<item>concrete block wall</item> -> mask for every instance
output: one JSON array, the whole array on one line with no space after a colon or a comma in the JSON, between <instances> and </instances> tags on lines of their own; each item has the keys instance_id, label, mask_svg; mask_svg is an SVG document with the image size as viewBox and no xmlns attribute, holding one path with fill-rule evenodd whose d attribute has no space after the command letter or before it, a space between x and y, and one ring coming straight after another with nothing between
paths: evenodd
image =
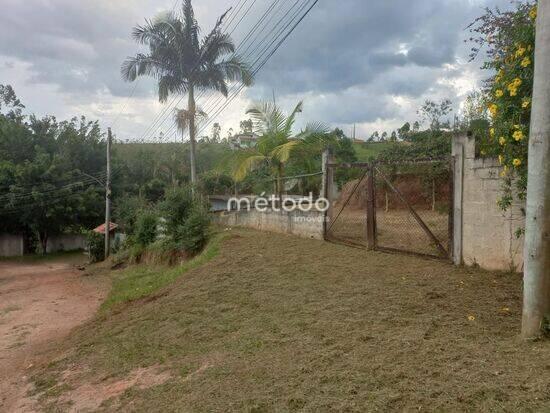
<instances>
[{"instance_id":1,"label":"concrete block wall","mask_svg":"<svg viewBox=\"0 0 550 413\"><path fill-rule=\"evenodd\" d=\"M453 143L453 155L455 159L455 192L454 196L455 210L454 256L456 264L477 265L488 270L521 271L523 263L523 237L517 238L515 233L518 229L523 228L524 220L522 209L524 205L516 203L505 212L496 204L502 195L503 180L500 176L501 168L495 159L475 159L475 139L465 136L457 136Z\"/></svg>"},{"instance_id":2,"label":"concrete block wall","mask_svg":"<svg viewBox=\"0 0 550 413\"><path fill-rule=\"evenodd\" d=\"M323 224L324 214L316 211L307 212L297 211L290 212L269 210L261 211L253 209L249 211L245 210L237 211L212 213L212 218L213 222L220 225L231 227L246 227L264 231L292 234L304 238L318 239L320 240L324 239L323 228Z\"/></svg>"},{"instance_id":3,"label":"concrete block wall","mask_svg":"<svg viewBox=\"0 0 550 413\"><path fill-rule=\"evenodd\" d=\"M24 253L24 241L23 236L19 235L15 235L4 233L0 234L0 257L5 257L22 256Z\"/></svg>"},{"instance_id":4,"label":"concrete block wall","mask_svg":"<svg viewBox=\"0 0 550 413\"><path fill-rule=\"evenodd\" d=\"M47 244L47 253L66 251L84 250L87 247L86 238L84 235L78 234L58 234L58 235L49 236Z\"/></svg>"}]
</instances>

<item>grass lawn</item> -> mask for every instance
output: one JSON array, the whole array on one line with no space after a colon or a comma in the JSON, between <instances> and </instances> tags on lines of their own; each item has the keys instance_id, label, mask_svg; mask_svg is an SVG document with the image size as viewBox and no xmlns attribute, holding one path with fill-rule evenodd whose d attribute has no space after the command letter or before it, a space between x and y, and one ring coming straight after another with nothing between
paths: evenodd
<instances>
[{"instance_id":1,"label":"grass lawn","mask_svg":"<svg viewBox=\"0 0 550 413\"><path fill-rule=\"evenodd\" d=\"M172 284L124 305L109 306L94 320L76 331L62 347L58 360L33 373L43 406L55 411L86 406L102 411L164 411L193 412L349 411L547 411L550 407L550 346L548 341L524 342L518 338L521 314L521 282L520 275L493 273L467 268L455 268L446 262L366 251L334 244L248 230L233 230L216 253L169 280ZM136 285L142 271L149 280L154 273L131 268L114 273L116 295ZM100 399L95 406L81 401L92 394ZM159 278L167 270L157 269Z\"/></svg>"},{"instance_id":2,"label":"grass lawn","mask_svg":"<svg viewBox=\"0 0 550 413\"><path fill-rule=\"evenodd\" d=\"M367 143L363 144L357 143L353 143L354 148L359 162L366 162L376 158L380 153L381 151L385 149L392 144L388 142L381 142L379 143Z\"/></svg>"}]
</instances>

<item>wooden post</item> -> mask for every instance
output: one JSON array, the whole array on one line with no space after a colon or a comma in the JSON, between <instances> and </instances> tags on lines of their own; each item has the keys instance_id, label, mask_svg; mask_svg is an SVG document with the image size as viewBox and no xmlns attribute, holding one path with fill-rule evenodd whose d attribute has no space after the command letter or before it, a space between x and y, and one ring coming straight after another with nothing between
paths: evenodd
<instances>
[{"instance_id":1,"label":"wooden post","mask_svg":"<svg viewBox=\"0 0 550 413\"><path fill-rule=\"evenodd\" d=\"M111 147L112 135L111 128L108 128L107 147L107 158L106 162L107 164L105 189L106 195L105 225L105 245L104 258L107 259L110 254L110 217L111 213L110 208L111 199L110 201L111 193Z\"/></svg>"},{"instance_id":2,"label":"wooden post","mask_svg":"<svg viewBox=\"0 0 550 413\"><path fill-rule=\"evenodd\" d=\"M366 235L367 241L367 246L368 250L374 250L376 247L376 230L375 219L376 211L375 213L376 205L375 191L374 178L374 168L372 164L368 166L367 189L367 223L366 227L367 231Z\"/></svg>"},{"instance_id":3,"label":"wooden post","mask_svg":"<svg viewBox=\"0 0 550 413\"><path fill-rule=\"evenodd\" d=\"M330 206L330 201L328 196L329 192L329 169L328 164L330 160L330 151L328 148L323 151L322 156L322 182L321 186L320 197L329 200L329 208ZM327 238L327 220L329 216L328 210L323 213L323 236L326 241Z\"/></svg>"}]
</instances>

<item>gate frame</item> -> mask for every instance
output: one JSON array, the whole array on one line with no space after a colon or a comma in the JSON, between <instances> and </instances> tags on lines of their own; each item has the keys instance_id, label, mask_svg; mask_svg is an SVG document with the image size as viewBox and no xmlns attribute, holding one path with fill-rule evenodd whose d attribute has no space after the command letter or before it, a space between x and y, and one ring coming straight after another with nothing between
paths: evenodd
<instances>
[{"instance_id":1,"label":"gate frame","mask_svg":"<svg viewBox=\"0 0 550 413\"><path fill-rule=\"evenodd\" d=\"M324 192L330 202L331 188L334 184L333 178L335 168L353 168L366 169L366 173L359 180L357 188L367 174L367 187L366 232L367 250L408 254L433 258L454 260L454 196L455 160L454 156L436 159L432 158L423 158L398 162L389 162L381 161L346 163L334 163L329 152L323 158L323 170L324 174L323 187ZM449 164L449 188L448 237L448 244L446 249L442 243L434 234L402 194L376 166L381 165L396 165L441 163L443 162ZM394 248L378 246L378 235L376 219L376 192L375 175L376 171L405 206L418 224L434 243L440 253L439 255L422 253ZM333 225L327 226L328 211L326 210L324 224L324 239L329 241L328 232ZM347 204L348 199L344 204L333 222L335 222ZM355 193L356 189L351 193L349 199Z\"/></svg>"}]
</instances>

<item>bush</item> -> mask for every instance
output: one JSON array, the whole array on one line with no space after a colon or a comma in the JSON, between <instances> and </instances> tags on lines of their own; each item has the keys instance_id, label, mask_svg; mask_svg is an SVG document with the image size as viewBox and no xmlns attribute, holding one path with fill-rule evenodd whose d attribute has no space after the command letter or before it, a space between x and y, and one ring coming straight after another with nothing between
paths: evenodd
<instances>
[{"instance_id":1,"label":"bush","mask_svg":"<svg viewBox=\"0 0 550 413\"><path fill-rule=\"evenodd\" d=\"M137 218L141 211L147 208L147 202L142 198L135 196L123 196L114 203L113 213L114 221L119 224L124 233L130 236L134 233L136 225Z\"/></svg>"},{"instance_id":2,"label":"bush","mask_svg":"<svg viewBox=\"0 0 550 413\"><path fill-rule=\"evenodd\" d=\"M101 234L91 231L89 231L86 236L90 261L93 263L98 262L104 260L105 242L105 237Z\"/></svg>"},{"instance_id":3,"label":"bush","mask_svg":"<svg viewBox=\"0 0 550 413\"><path fill-rule=\"evenodd\" d=\"M175 241L182 246L185 251L191 254L195 254L201 250L205 245L208 239L209 217L207 210L201 206L195 206L192 210L184 224L178 227Z\"/></svg>"},{"instance_id":4,"label":"bush","mask_svg":"<svg viewBox=\"0 0 550 413\"><path fill-rule=\"evenodd\" d=\"M175 233L176 229L184 224L190 214L193 207L193 197L189 188L175 188L167 191L164 199L159 206L159 211L161 215L165 220L166 234L175 238Z\"/></svg>"},{"instance_id":5,"label":"bush","mask_svg":"<svg viewBox=\"0 0 550 413\"><path fill-rule=\"evenodd\" d=\"M133 244L136 244L142 247L146 247L155 241L157 236L157 231L158 217L156 212L148 210L142 210L137 217L135 233L133 236Z\"/></svg>"}]
</instances>

